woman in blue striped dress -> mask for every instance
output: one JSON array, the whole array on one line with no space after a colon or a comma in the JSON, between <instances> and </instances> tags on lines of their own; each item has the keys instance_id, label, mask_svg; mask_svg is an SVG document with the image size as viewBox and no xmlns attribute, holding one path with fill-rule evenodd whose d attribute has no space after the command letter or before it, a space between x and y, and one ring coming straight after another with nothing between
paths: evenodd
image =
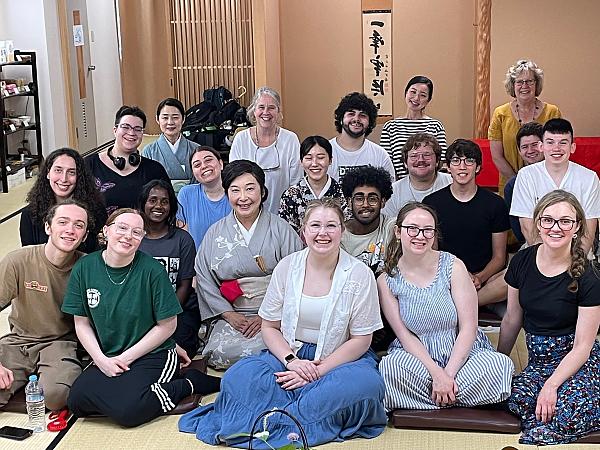
<instances>
[{"instance_id":1,"label":"woman in blue striped dress","mask_svg":"<svg viewBox=\"0 0 600 450\"><path fill-rule=\"evenodd\" d=\"M384 404L387 411L399 408L410 409L434 409L453 406L471 406L501 402L509 396L514 365L506 355L495 352L487 338L477 327L477 294L464 264L451 254L434 250L433 245L437 232L437 217L431 207L415 202L405 205L399 212L395 229L395 237L390 244L384 272L378 279L378 289L382 310L397 337L378 366L386 385Z\"/></svg>"}]
</instances>

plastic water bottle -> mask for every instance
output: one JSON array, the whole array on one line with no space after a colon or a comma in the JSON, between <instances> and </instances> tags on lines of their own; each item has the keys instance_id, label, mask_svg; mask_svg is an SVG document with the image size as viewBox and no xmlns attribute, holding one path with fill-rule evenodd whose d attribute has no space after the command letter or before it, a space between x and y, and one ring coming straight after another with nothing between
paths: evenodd
<instances>
[{"instance_id":1,"label":"plastic water bottle","mask_svg":"<svg viewBox=\"0 0 600 450\"><path fill-rule=\"evenodd\" d=\"M29 382L25 388L26 400L26 404L29 421L29 425L35 433L45 431L46 427L45 418L45 403L43 389L39 383L36 375L29 375Z\"/></svg>"}]
</instances>

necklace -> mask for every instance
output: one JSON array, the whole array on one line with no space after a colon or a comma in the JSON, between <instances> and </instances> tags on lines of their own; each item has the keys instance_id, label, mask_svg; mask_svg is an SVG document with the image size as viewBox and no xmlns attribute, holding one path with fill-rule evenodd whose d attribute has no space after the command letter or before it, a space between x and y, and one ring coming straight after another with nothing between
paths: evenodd
<instances>
[{"instance_id":1,"label":"necklace","mask_svg":"<svg viewBox=\"0 0 600 450\"><path fill-rule=\"evenodd\" d=\"M133 265L133 260L130 264L129 270L124 278L121 282L115 282L110 275L108 270L108 266L106 263L104 253L101 255L105 265L105 269L107 276L113 285L119 286L123 284L124 284L128 277L131 272Z\"/></svg>"},{"instance_id":2,"label":"necklace","mask_svg":"<svg viewBox=\"0 0 600 450\"><path fill-rule=\"evenodd\" d=\"M519 124L520 125L524 124L523 123L523 121L521 118L519 109L519 105L517 101L515 101L515 107ZM535 109L534 109L531 121L534 121L538 110L539 110L539 107L537 103L537 98L535 101Z\"/></svg>"}]
</instances>

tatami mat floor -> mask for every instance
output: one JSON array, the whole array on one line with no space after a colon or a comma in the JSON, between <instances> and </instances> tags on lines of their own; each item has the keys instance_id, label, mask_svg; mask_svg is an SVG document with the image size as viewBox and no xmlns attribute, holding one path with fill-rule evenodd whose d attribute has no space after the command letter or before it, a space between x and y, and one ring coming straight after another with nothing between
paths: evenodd
<instances>
[{"instance_id":1,"label":"tatami mat floor","mask_svg":"<svg viewBox=\"0 0 600 450\"><path fill-rule=\"evenodd\" d=\"M177 449L186 448L213 449L216 448L202 443L192 435L177 432L177 416L166 416L134 429L126 429L115 425L106 419L79 419L55 447L62 450L81 449L91 450L100 449ZM324 450L358 450L403 449L412 450L430 449L493 450L501 450L508 446L524 450L536 447L518 444L518 435L512 435L410 430L400 430L389 427L380 437L371 440L359 439L338 443L333 443L317 447ZM14 188L7 194L0 194L0 219L6 217L23 206L25 197L33 182L29 179L26 184ZM0 225L0 257L20 246L18 233L19 219L18 215ZM50 445L57 433L43 432L21 442L0 439L0 449L43 449ZM511 356L518 371L526 365L527 355L522 332ZM27 422L26 414L0 413L0 425L26 426ZM0 313L0 337L8 332L7 319L10 307ZM573 450L598 449L593 445L585 445L571 444L567 446L557 446L552 448ZM486 332L495 346L497 342L497 329L491 329ZM202 404L208 404L214 400L215 395L204 398ZM150 142L157 137L146 136L144 144Z\"/></svg>"}]
</instances>

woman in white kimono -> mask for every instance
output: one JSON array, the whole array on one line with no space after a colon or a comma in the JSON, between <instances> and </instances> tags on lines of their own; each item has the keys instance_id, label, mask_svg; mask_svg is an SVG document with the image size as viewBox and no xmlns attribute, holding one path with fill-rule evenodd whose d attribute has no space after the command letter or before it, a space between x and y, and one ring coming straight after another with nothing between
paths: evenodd
<instances>
[{"instance_id":1,"label":"woman in white kimono","mask_svg":"<svg viewBox=\"0 0 600 450\"><path fill-rule=\"evenodd\" d=\"M193 174L189 161L194 149L199 145L187 139L181 134L182 125L185 118L185 110L183 105L178 99L172 98L168 98L161 101L157 108L156 115L156 119L162 133L157 140L145 146L141 155L161 163L165 169L177 193L182 186L190 183L193 179Z\"/></svg>"},{"instance_id":2,"label":"woman in white kimono","mask_svg":"<svg viewBox=\"0 0 600 450\"><path fill-rule=\"evenodd\" d=\"M282 117L280 96L274 89L267 87L261 87L256 92L247 111L248 118L254 126L236 134L230 152L229 161L244 159L255 162L262 168L266 175L266 186L269 191L269 197L265 203L266 209L274 214L278 213L281 196L289 187L296 184L302 179L303 173L299 158L299 139L295 133L280 126Z\"/></svg>"},{"instance_id":3,"label":"woman in white kimono","mask_svg":"<svg viewBox=\"0 0 600 450\"><path fill-rule=\"evenodd\" d=\"M369 268L339 248L345 220L342 211L333 199L314 200L307 208L302 229L308 248L284 258L276 268L259 313L262 318L262 333L269 351L242 360L228 370L222 379L222 391L213 404L201 407L183 416L179 423L180 430L195 433L198 439L213 445L225 443L230 446L248 446L236 433L249 432L253 422L260 413L276 408L283 408L297 418L304 428L310 446L357 437L374 438L384 431L387 421L383 403L385 388L383 380L377 370L376 355L369 349L373 332L382 326L375 279ZM261 427L269 431L268 444L257 439L254 443L254 449L283 448L290 433L299 431L289 418L280 416L272 418L267 416Z\"/></svg>"},{"instance_id":4,"label":"woman in white kimono","mask_svg":"<svg viewBox=\"0 0 600 450\"><path fill-rule=\"evenodd\" d=\"M221 174L223 186L233 209L231 213L210 227L203 240L196 257L196 286L202 320L208 322L208 340L202 354L209 356L209 364L217 368L227 368L243 357L258 353L265 348L260 331L261 320L257 313L267 288L272 271L282 258L302 248L301 240L291 226L282 219L261 207L268 196L264 172L256 163L245 160L238 160L227 165Z\"/></svg>"}]
</instances>

